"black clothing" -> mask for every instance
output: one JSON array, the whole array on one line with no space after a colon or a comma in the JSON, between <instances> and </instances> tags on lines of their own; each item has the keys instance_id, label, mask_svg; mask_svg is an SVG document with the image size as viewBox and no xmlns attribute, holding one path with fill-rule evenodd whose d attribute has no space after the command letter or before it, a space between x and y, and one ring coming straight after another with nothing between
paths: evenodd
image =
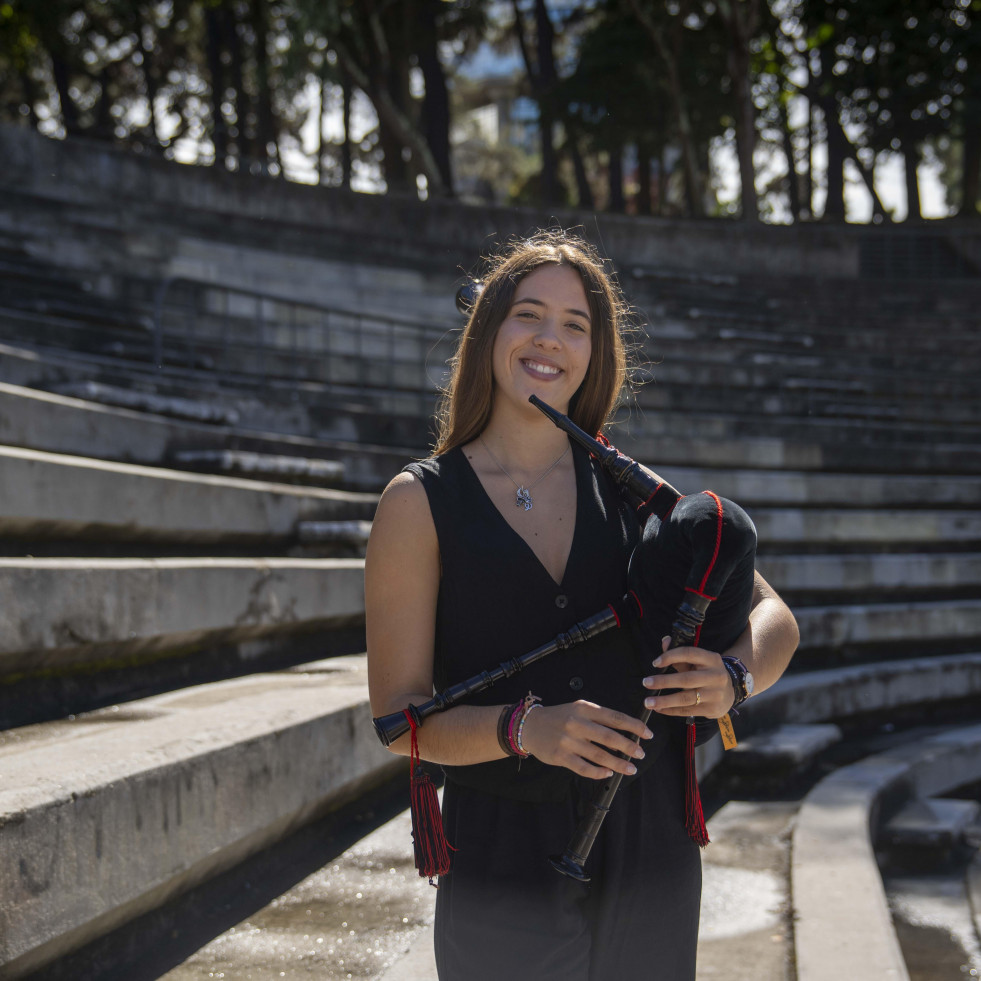
<instances>
[{"instance_id":1,"label":"black clothing","mask_svg":"<svg viewBox=\"0 0 981 981\"><path fill-rule=\"evenodd\" d=\"M647 769L623 784L588 861L593 881L588 887L562 876L549 867L546 857L563 851L577 823L579 805L596 791L597 783L536 760L511 758L465 767L447 767L443 809L448 840L456 849L451 873L441 879L437 900L436 957L441 981L496 981L514 971L544 981L604 981L621 978L690 981L694 976L700 891L700 858L684 827L684 720L655 715L649 723L655 737L645 744ZM436 628L435 683L438 690L551 639L627 591L627 563L640 532L608 475L583 450L573 446L577 494L576 525L567 567L558 585L488 497L461 449L406 467L424 483L439 540L441 569ZM475 704L514 703L530 690L550 705L583 698L637 716L645 693L640 680L650 672L650 658L637 656L626 630L612 630L570 650L556 653L473 698Z\"/></svg>"}]
</instances>

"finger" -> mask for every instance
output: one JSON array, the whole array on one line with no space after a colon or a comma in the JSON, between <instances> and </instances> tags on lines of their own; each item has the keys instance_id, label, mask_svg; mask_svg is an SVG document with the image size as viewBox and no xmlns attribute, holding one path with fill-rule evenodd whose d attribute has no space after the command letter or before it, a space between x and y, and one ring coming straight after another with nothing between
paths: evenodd
<instances>
[{"instance_id":1,"label":"finger","mask_svg":"<svg viewBox=\"0 0 981 981\"><path fill-rule=\"evenodd\" d=\"M656 690L706 688L720 687L722 676L715 671L697 668L669 674L654 674L643 679L643 685L648 688Z\"/></svg>"},{"instance_id":2,"label":"finger","mask_svg":"<svg viewBox=\"0 0 981 981\"><path fill-rule=\"evenodd\" d=\"M609 729L629 733L643 739L652 739L652 733L641 720L625 713L608 709L601 709L599 713L593 716L593 721ZM606 739L601 741L605 743Z\"/></svg>"},{"instance_id":3,"label":"finger","mask_svg":"<svg viewBox=\"0 0 981 981\"><path fill-rule=\"evenodd\" d=\"M664 652L653 661L653 667L664 668L686 663L703 666L712 666L720 663L720 654L695 647L678 647Z\"/></svg>"},{"instance_id":4,"label":"finger","mask_svg":"<svg viewBox=\"0 0 981 981\"><path fill-rule=\"evenodd\" d=\"M630 738L614 729L597 725L594 730L590 732L587 738L590 745L597 745L601 749L621 753L629 758L640 759L644 758L645 751L636 740Z\"/></svg>"},{"instance_id":5,"label":"finger","mask_svg":"<svg viewBox=\"0 0 981 981\"><path fill-rule=\"evenodd\" d=\"M582 755L584 760L593 764L600 769L604 769L620 773L626 776L633 776L637 771L637 766L629 759L624 759L606 751L601 747L591 743L589 748L584 750Z\"/></svg>"},{"instance_id":6,"label":"finger","mask_svg":"<svg viewBox=\"0 0 981 981\"><path fill-rule=\"evenodd\" d=\"M706 707L707 703L713 699L707 698L705 693L699 689L685 690L669 694L659 694L645 698L645 707L654 711L662 712L666 709L683 709L688 714L697 714Z\"/></svg>"}]
</instances>

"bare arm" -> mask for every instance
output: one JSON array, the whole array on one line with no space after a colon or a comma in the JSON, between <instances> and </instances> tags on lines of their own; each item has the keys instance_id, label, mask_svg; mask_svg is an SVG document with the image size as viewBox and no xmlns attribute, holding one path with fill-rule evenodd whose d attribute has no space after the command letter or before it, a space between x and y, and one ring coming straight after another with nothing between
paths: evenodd
<instances>
[{"instance_id":1,"label":"bare arm","mask_svg":"<svg viewBox=\"0 0 981 981\"><path fill-rule=\"evenodd\" d=\"M412 475L400 474L388 485L379 502L366 554L365 579L369 689L372 714L378 718L432 698L436 607L440 576L440 561L438 541L424 488ZM587 777L609 777L611 768L630 773L630 764L604 750L603 746L637 755L637 747L618 729L644 734L644 727L626 715L583 701L544 707L530 714L523 739L526 749L547 764L563 765ZM426 760L447 765L467 765L505 757L497 741L497 724L502 706L457 706L428 717L417 733L420 754ZM392 743L390 750L403 756L410 753L410 737L407 733Z\"/></svg>"}]
</instances>

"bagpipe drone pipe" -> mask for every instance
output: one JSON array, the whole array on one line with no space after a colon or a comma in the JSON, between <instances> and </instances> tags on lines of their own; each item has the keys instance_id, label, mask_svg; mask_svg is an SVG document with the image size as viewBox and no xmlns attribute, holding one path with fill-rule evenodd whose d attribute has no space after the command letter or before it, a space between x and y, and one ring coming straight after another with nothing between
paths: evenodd
<instances>
[{"instance_id":1,"label":"bagpipe drone pipe","mask_svg":"<svg viewBox=\"0 0 981 981\"><path fill-rule=\"evenodd\" d=\"M565 650L611 629L628 628L647 665L661 653L662 636L671 636L670 647L697 646L721 653L731 646L746 627L752 601L756 543L755 527L742 509L709 491L685 496L606 442L589 436L565 416L534 396L529 400L594 457L609 472L637 516L643 536L631 555L628 573L629 592L534 650L512 657L446 689L424 703L372 720L378 737L386 747L411 729L413 736L412 767L422 782L414 732L431 715L445 710L551 654ZM584 882L590 877L582 868L623 777L619 773L603 781L564 854L551 859L554 868ZM421 875L445 874L449 867L448 844L416 823L424 820L432 826L440 822L434 794L413 785L413 823L417 865ZM691 838L701 845L708 842L694 772L695 721L687 719L686 827ZM731 737L729 718L700 722L699 729L719 727ZM646 709L641 718L645 725L651 713Z\"/></svg>"}]
</instances>

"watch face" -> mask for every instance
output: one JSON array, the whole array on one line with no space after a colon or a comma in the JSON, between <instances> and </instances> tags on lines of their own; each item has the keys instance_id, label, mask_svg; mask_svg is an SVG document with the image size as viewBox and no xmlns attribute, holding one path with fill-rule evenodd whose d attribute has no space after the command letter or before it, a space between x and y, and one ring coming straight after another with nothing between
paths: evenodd
<instances>
[{"instance_id":1,"label":"watch face","mask_svg":"<svg viewBox=\"0 0 981 981\"><path fill-rule=\"evenodd\" d=\"M748 670L744 677L744 683L747 696L752 695L754 691L754 681L753 676Z\"/></svg>"}]
</instances>

